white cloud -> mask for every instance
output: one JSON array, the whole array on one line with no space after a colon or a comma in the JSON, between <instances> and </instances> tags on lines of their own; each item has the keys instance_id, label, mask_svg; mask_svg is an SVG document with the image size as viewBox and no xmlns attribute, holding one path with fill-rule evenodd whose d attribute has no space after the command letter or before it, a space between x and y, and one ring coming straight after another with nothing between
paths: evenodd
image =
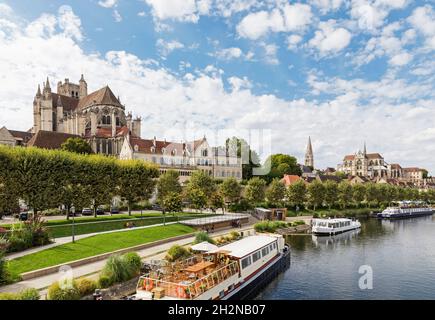
<instances>
[{"instance_id":1,"label":"white cloud","mask_svg":"<svg viewBox=\"0 0 435 320\"><path fill-rule=\"evenodd\" d=\"M342 0L313 0L309 1L309 3L319 8L319 9L322 14L325 14L331 11L335 11L339 9L343 4L346 1Z\"/></svg>"},{"instance_id":2,"label":"white cloud","mask_svg":"<svg viewBox=\"0 0 435 320\"><path fill-rule=\"evenodd\" d=\"M336 53L342 50L347 47L350 43L352 36L350 32L346 29L341 27L337 27L335 20L329 20L326 22L319 22L319 30L316 31L314 37L308 42L309 46L318 50L321 56Z\"/></svg>"},{"instance_id":3,"label":"white cloud","mask_svg":"<svg viewBox=\"0 0 435 320\"><path fill-rule=\"evenodd\" d=\"M416 8L408 19L409 22L421 33L426 37L426 46L430 49L435 50L435 13L432 7L428 5Z\"/></svg>"},{"instance_id":4,"label":"white cloud","mask_svg":"<svg viewBox=\"0 0 435 320\"><path fill-rule=\"evenodd\" d=\"M249 51L247 54L244 54L242 50L240 48L236 47L231 47L229 48L219 49L214 53L210 56L214 56L219 59L223 60L242 59L246 60L250 60L254 57L254 53Z\"/></svg>"},{"instance_id":5,"label":"white cloud","mask_svg":"<svg viewBox=\"0 0 435 320\"><path fill-rule=\"evenodd\" d=\"M200 1L190 0L144 0L152 8L152 12L153 16L161 20L170 19L187 22L191 22L195 23L199 20L198 3Z\"/></svg>"},{"instance_id":6,"label":"white cloud","mask_svg":"<svg viewBox=\"0 0 435 320\"><path fill-rule=\"evenodd\" d=\"M305 99L289 100L279 98L273 94L254 94L249 78L233 76L227 79L223 70L211 66L197 72L193 71L179 76L149 60L144 60L126 51L110 51L105 54L87 53L72 32L67 32L54 23L54 30L47 19L43 32L29 34L26 30L35 20L21 25L12 20L6 20L15 33L0 34L0 71L9 77L3 83L0 92L0 126L6 125L10 129L27 130L32 126L32 103L37 87L48 75L54 89L56 81L66 78L77 81L80 77L80 73L84 72L90 92L109 84L115 94L119 94L128 111L143 117L143 137L150 138L155 135L161 139L168 138L172 128L180 130L176 136L177 141L183 139L183 128L196 129L197 137L216 128L235 128L242 136L245 129L271 129L273 141L272 151L294 154L302 160L307 136L311 134L314 145L316 161L319 167L333 166L340 161L343 155L353 151L367 139L369 152L381 152L387 161L400 163L405 166L420 166L435 171L435 158L427 156L435 152L435 127L433 123L435 116L434 82L421 83L385 77L377 81L321 77L313 72L308 79L311 90L329 94L330 98L327 102L318 102L307 94ZM53 17L58 21L60 13Z\"/></svg>"},{"instance_id":7,"label":"white cloud","mask_svg":"<svg viewBox=\"0 0 435 320\"><path fill-rule=\"evenodd\" d=\"M288 50L293 50L297 49L297 45L302 41L302 37L299 35L293 34L287 37Z\"/></svg>"},{"instance_id":8,"label":"white cloud","mask_svg":"<svg viewBox=\"0 0 435 320\"><path fill-rule=\"evenodd\" d=\"M403 66L409 63L412 59L412 55L406 52L402 52L404 53L397 54L393 56L390 60L390 64L394 65L395 66Z\"/></svg>"},{"instance_id":9,"label":"white cloud","mask_svg":"<svg viewBox=\"0 0 435 320\"><path fill-rule=\"evenodd\" d=\"M137 15L141 17L147 16L145 15L147 14L143 11L139 12L138 13Z\"/></svg>"},{"instance_id":10,"label":"white cloud","mask_svg":"<svg viewBox=\"0 0 435 320\"><path fill-rule=\"evenodd\" d=\"M117 5L118 0L102 0L98 2L99 5L105 8L111 8Z\"/></svg>"},{"instance_id":11,"label":"white cloud","mask_svg":"<svg viewBox=\"0 0 435 320\"><path fill-rule=\"evenodd\" d=\"M244 17L240 23L236 27L238 34L242 37L254 40L264 36L270 32L280 32L303 31L310 23L313 17L310 5L297 3L292 5L286 4L283 6L278 7L269 12L264 10L259 12L251 13Z\"/></svg>"},{"instance_id":12,"label":"white cloud","mask_svg":"<svg viewBox=\"0 0 435 320\"><path fill-rule=\"evenodd\" d=\"M119 22L118 23L122 21L123 19L121 15L118 11L119 10L114 10L113 12L113 16L115 20L115 22Z\"/></svg>"},{"instance_id":13,"label":"white cloud","mask_svg":"<svg viewBox=\"0 0 435 320\"><path fill-rule=\"evenodd\" d=\"M171 52L175 50L184 48L184 44L176 40L166 41L163 39L158 39L156 43L156 45L161 55L166 56L170 54Z\"/></svg>"},{"instance_id":14,"label":"white cloud","mask_svg":"<svg viewBox=\"0 0 435 320\"><path fill-rule=\"evenodd\" d=\"M261 43L262 48L263 46L265 58L265 62L272 65L277 65L279 64L279 60L277 57L277 53L279 48L277 45L273 44L271 44Z\"/></svg>"}]
</instances>

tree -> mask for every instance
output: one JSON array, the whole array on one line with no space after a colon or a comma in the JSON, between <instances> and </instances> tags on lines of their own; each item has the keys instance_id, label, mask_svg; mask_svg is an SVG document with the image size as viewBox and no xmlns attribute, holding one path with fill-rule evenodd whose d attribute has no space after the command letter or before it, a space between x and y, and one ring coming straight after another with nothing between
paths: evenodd
<instances>
[{"instance_id":1,"label":"tree","mask_svg":"<svg viewBox=\"0 0 435 320\"><path fill-rule=\"evenodd\" d=\"M307 188L308 198L308 203L312 205L315 211L317 207L322 205L324 200L325 189L323 184L316 180L309 184Z\"/></svg>"},{"instance_id":2,"label":"tree","mask_svg":"<svg viewBox=\"0 0 435 320\"><path fill-rule=\"evenodd\" d=\"M223 197L219 191L217 191L213 193L209 199L208 204L209 208L213 211L215 212L216 210L221 208L223 211L224 213L225 205Z\"/></svg>"},{"instance_id":3,"label":"tree","mask_svg":"<svg viewBox=\"0 0 435 320\"><path fill-rule=\"evenodd\" d=\"M283 174L296 175L300 176L302 173L300 168L295 157L289 155L281 154L276 154L269 156L265 163L265 167L270 166L270 172L263 177L267 182L271 182L273 179L277 178L281 179L285 175Z\"/></svg>"},{"instance_id":4,"label":"tree","mask_svg":"<svg viewBox=\"0 0 435 320\"><path fill-rule=\"evenodd\" d=\"M240 197L241 187L237 180L235 178L231 177L226 179L225 179L220 186L220 192L224 199L226 203L232 204L238 201Z\"/></svg>"},{"instance_id":5,"label":"tree","mask_svg":"<svg viewBox=\"0 0 435 320\"><path fill-rule=\"evenodd\" d=\"M324 188L325 192L324 196L324 200L329 209L331 209L331 207L335 205L335 204L338 200L338 184L334 181L329 180L324 183Z\"/></svg>"},{"instance_id":6,"label":"tree","mask_svg":"<svg viewBox=\"0 0 435 320\"><path fill-rule=\"evenodd\" d=\"M352 191L352 187L348 182L344 181L343 181L338 184L338 201L342 208L346 208L352 201L352 195L353 197Z\"/></svg>"},{"instance_id":7,"label":"tree","mask_svg":"<svg viewBox=\"0 0 435 320\"><path fill-rule=\"evenodd\" d=\"M353 188L352 193L353 193L352 197L354 202L359 206L365 200L366 196L366 189L365 185L361 184L354 184L352 190Z\"/></svg>"},{"instance_id":8,"label":"tree","mask_svg":"<svg viewBox=\"0 0 435 320\"><path fill-rule=\"evenodd\" d=\"M92 148L88 142L81 138L69 138L61 145L61 149L65 151L77 153L82 154L92 154L93 152Z\"/></svg>"},{"instance_id":9,"label":"tree","mask_svg":"<svg viewBox=\"0 0 435 320\"><path fill-rule=\"evenodd\" d=\"M216 190L216 184L213 178L206 173L202 171L195 171L191 176L187 184L187 189L198 189L202 191L207 198L211 196Z\"/></svg>"},{"instance_id":10,"label":"tree","mask_svg":"<svg viewBox=\"0 0 435 320\"><path fill-rule=\"evenodd\" d=\"M142 200L148 200L152 195L156 183L155 178L157 178L159 173L157 166L153 164L149 164L139 160L125 160L117 162L117 173L118 173L116 182L118 189L118 194L123 199L127 201L129 215L131 215L131 205Z\"/></svg>"},{"instance_id":11,"label":"tree","mask_svg":"<svg viewBox=\"0 0 435 320\"><path fill-rule=\"evenodd\" d=\"M306 185L304 181L300 180L292 184L288 187L287 193L288 201L294 206L303 206L306 200L307 193L307 189Z\"/></svg>"},{"instance_id":12,"label":"tree","mask_svg":"<svg viewBox=\"0 0 435 320\"><path fill-rule=\"evenodd\" d=\"M187 197L192 207L193 208L199 210L203 209L206 206L207 202L207 197L205 193L200 189L195 187L193 187L186 189L187 191Z\"/></svg>"},{"instance_id":13,"label":"tree","mask_svg":"<svg viewBox=\"0 0 435 320\"><path fill-rule=\"evenodd\" d=\"M379 191L377 185L373 183L368 183L366 186L366 198L369 208L374 203L378 204L378 193Z\"/></svg>"},{"instance_id":14,"label":"tree","mask_svg":"<svg viewBox=\"0 0 435 320\"><path fill-rule=\"evenodd\" d=\"M282 202L285 196L286 190L285 185L278 179L273 179L269 186L267 187L266 192L266 197L269 203L276 204Z\"/></svg>"},{"instance_id":15,"label":"tree","mask_svg":"<svg viewBox=\"0 0 435 320\"><path fill-rule=\"evenodd\" d=\"M265 191L266 183L264 180L257 177L254 177L248 181L245 191L245 195L246 199L252 203L258 203L264 201L265 195Z\"/></svg>"},{"instance_id":16,"label":"tree","mask_svg":"<svg viewBox=\"0 0 435 320\"><path fill-rule=\"evenodd\" d=\"M183 208L182 198L180 193L176 192L171 192L167 194L166 194L163 200L163 206L165 210L165 211L174 213L177 212L181 212Z\"/></svg>"},{"instance_id":17,"label":"tree","mask_svg":"<svg viewBox=\"0 0 435 320\"><path fill-rule=\"evenodd\" d=\"M179 181L179 172L174 170L169 170L160 175L160 176L157 183L157 198L160 203L162 203L166 196L171 193L176 193L180 194L182 191L182 187Z\"/></svg>"}]
</instances>

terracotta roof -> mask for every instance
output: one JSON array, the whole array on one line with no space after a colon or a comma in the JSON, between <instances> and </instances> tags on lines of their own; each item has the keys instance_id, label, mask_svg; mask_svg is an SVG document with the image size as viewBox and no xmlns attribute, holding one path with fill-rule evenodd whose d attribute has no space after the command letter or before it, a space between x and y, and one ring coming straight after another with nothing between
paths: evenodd
<instances>
[{"instance_id":1,"label":"terracotta roof","mask_svg":"<svg viewBox=\"0 0 435 320\"><path fill-rule=\"evenodd\" d=\"M409 172L418 172L424 170L417 167L410 167L408 168L403 168L404 171Z\"/></svg>"},{"instance_id":2,"label":"terracotta roof","mask_svg":"<svg viewBox=\"0 0 435 320\"><path fill-rule=\"evenodd\" d=\"M383 157L378 153L370 153L366 155L368 159L383 159Z\"/></svg>"},{"instance_id":3,"label":"terracotta roof","mask_svg":"<svg viewBox=\"0 0 435 320\"><path fill-rule=\"evenodd\" d=\"M28 147L37 147L47 149L60 149L62 144L69 138L80 138L80 136L76 135L57 132L39 130L32 138L28 143Z\"/></svg>"},{"instance_id":4,"label":"terracotta roof","mask_svg":"<svg viewBox=\"0 0 435 320\"><path fill-rule=\"evenodd\" d=\"M13 137L17 139L20 139L25 142L29 141L32 137L33 135L33 133L29 132L18 131L12 130L8 130Z\"/></svg>"},{"instance_id":5,"label":"terracotta roof","mask_svg":"<svg viewBox=\"0 0 435 320\"><path fill-rule=\"evenodd\" d=\"M391 164L391 168L394 169L401 169L402 167L398 164Z\"/></svg>"},{"instance_id":6,"label":"terracotta roof","mask_svg":"<svg viewBox=\"0 0 435 320\"><path fill-rule=\"evenodd\" d=\"M344 161L354 160L355 159L355 155L347 155L344 157Z\"/></svg>"},{"instance_id":7,"label":"terracotta roof","mask_svg":"<svg viewBox=\"0 0 435 320\"><path fill-rule=\"evenodd\" d=\"M103 105L112 105L124 108L108 86L107 86L90 94L86 96L79 100L78 106L81 110L82 109L94 104Z\"/></svg>"},{"instance_id":8,"label":"terracotta roof","mask_svg":"<svg viewBox=\"0 0 435 320\"><path fill-rule=\"evenodd\" d=\"M78 99L67 96L54 93L52 93L52 102L53 108L57 108L59 101L63 108L64 112L67 112L72 111L76 109L79 103Z\"/></svg>"},{"instance_id":9,"label":"terracotta roof","mask_svg":"<svg viewBox=\"0 0 435 320\"><path fill-rule=\"evenodd\" d=\"M169 155L176 149L176 155L182 155L186 145L185 143L177 143L173 142L163 141L156 140L155 150L156 151L152 152L152 148L154 145L154 140L148 139L143 139L136 137L132 136L130 139L130 143L134 151L136 145L138 148L138 152L149 154L162 154L163 147L165 148L166 154Z\"/></svg>"},{"instance_id":10,"label":"terracotta roof","mask_svg":"<svg viewBox=\"0 0 435 320\"><path fill-rule=\"evenodd\" d=\"M299 176L295 175L289 175L285 174L281 181L287 186L291 186L289 185L293 184L298 181L302 180Z\"/></svg>"},{"instance_id":11,"label":"terracotta roof","mask_svg":"<svg viewBox=\"0 0 435 320\"><path fill-rule=\"evenodd\" d=\"M101 128L97 128L95 136L97 137L104 138L111 138L112 136L112 128L110 127L103 127ZM115 136L124 136L128 134L129 130L127 126L122 126L124 127L117 127ZM85 136L88 137L90 137L90 132L89 128L86 132Z\"/></svg>"}]
</instances>

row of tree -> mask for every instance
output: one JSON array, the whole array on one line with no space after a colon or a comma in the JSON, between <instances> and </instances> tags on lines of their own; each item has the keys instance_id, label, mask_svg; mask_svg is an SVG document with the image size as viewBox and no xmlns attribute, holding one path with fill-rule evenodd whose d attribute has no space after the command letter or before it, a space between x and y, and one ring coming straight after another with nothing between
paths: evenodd
<instances>
[{"instance_id":1,"label":"row of tree","mask_svg":"<svg viewBox=\"0 0 435 320\"><path fill-rule=\"evenodd\" d=\"M266 202L270 205L293 207L311 207L315 209L324 206L329 208L336 207L346 208L352 206L375 206L401 200L421 200L435 202L435 190L421 191L414 188L406 188L385 184L368 183L364 184L351 184L347 181L337 182L330 180L323 183L318 181L307 184L301 180L291 185L287 189L280 179L274 179L268 185L264 179L257 177L250 179L244 188L235 178L229 178L223 181L216 180L204 173L199 171L194 173L184 189L178 182L178 173L174 171L169 171L160 176L157 186L159 202L170 211L178 211L184 201L193 208L201 209L207 207L213 209L220 208L224 209L246 200L251 207Z\"/></svg>"},{"instance_id":2,"label":"row of tree","mask_svg":"<svg viewBox=\"0 0 435 320\"><path fill-rule=\"evenodd\" d=\"M69 211L73 206L77 208L92 207L95 215L97 206L111 203L113 197L118 196L125 200L129 206L136 202L149 199L153 193L159 172L155 165L136 160L118 160L114 158L97 155L84 155L58 150L46 150L34 148L13 148L0 146L0 210L6 211L17 206L18 199L22 199L35 213L64 205Z\"/></svg>"}]
</instances>

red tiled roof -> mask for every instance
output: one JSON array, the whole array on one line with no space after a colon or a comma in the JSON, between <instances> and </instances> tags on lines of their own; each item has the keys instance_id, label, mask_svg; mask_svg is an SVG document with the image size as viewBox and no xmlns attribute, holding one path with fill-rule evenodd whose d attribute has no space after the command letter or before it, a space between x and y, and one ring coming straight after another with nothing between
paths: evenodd
<instances>
[{"instance_id":1,"label":"red tiled roof","mask_svg":"<svg viewBox=\"0 0 435 320\"><path fill-rule=\"evenodd\" d=\"M355 155L347 155L344 157L344 161L354 160L355 159Z\"/></svg>"},{"instance_id":2,"label":"red tiled roof","mask_svg":"<svg viewBox=\"0 0 435 320\"><path fill-rule=\"evenodd\" d=\"M138 152L149 154L161 154L164 147L167 154L171 154L175 149L177 155L182 155L186 145L185 143L177 143L173 142L163 141L156 140L155 151L156 152L152 152L152 148L154 145L154 140L146 139L142 139L132 136L130 139L130 144L134 150L136 145L138 148Z\"/></svg>"},{"instance_id":3,"label":"red tiled roof","mask_svg":"<svg viewBox=\"0 0 435 320\"><path fill-rule=\"evenodd\" d=\"M408 168L403 168L404 171L409 172L418 172L424 170L417 167L410 167Z\"/></svg>"},{"instance_id":4,"label":"red tiled roof","mask_svg":"<svg viewBox=\"0 0 435 320\"><path fill-rule=\"evenodd\" d=\"M69 138L80 138L80 136L76 135L57 132L39 130L32 138L28 143L28 147L37 147L47 149L60 149L62 144Z\"/></svg>"},{"instance_id":5,"label":"red tiled roof","mask_svg":"<svg viewBox=\"0 0 435 320\"><path fill-rule=\"evenodd\" d=\"M394 169L401 169L402 167L398 164L391 164L391 168Z\"/></svg>"},{"instance_id":6,"label":"red tiled roof","mask_svg":"<svg viewBox=\"0 0 435 320\"><path fill-rule=\"evenodd\" d=\"M371 154L366 154L366 157L369 159L383 159L383 157L378 153L369 153ZM355 159L355 155L347 155L344 157L344 161L348 161L353 160Z\"/></svg>"},{"instance_id":7,"label":"red tiled roof","mask_svg":"<svg viewBox=\"0 0 435 320\"><path fill-rule=\"evenodd\" d=\"M53 108L57 108L59 104L59 98L60 100L60 104L62 105L64 112L67 112L75 110L77 108L79 101L78 99L67 96L54 93L52 93L52 100Z\"/></svg>"},{"instance_id":8,"label":"red tiled roof","mask_svg":"<svg viewBox=\"0 0 435 320\"><path fill-rule=\"evenodd\" d=\"M112 128L110 127L103 127L101 128L97 128L95 136L97 137L104 138L111 138L112 136ZM117 127L115 136L124 136L128 134L129 130L127 126L122 126L124 127ZM86 136L88 137L90 136L90 132L89 129L86 133Z\"/></svg>"},{"instance_id":9,"label":"red tiled roof","mask_svg":"<svg viewBox=\"0 0 435 320\"><path fill-rule=\"evenodd\" d=\"M298 181L302 180L299 176L295 175L289 175L285 174L281 181L287 186L289 186L293 184Z\"/></svg>"}]
</instances>

